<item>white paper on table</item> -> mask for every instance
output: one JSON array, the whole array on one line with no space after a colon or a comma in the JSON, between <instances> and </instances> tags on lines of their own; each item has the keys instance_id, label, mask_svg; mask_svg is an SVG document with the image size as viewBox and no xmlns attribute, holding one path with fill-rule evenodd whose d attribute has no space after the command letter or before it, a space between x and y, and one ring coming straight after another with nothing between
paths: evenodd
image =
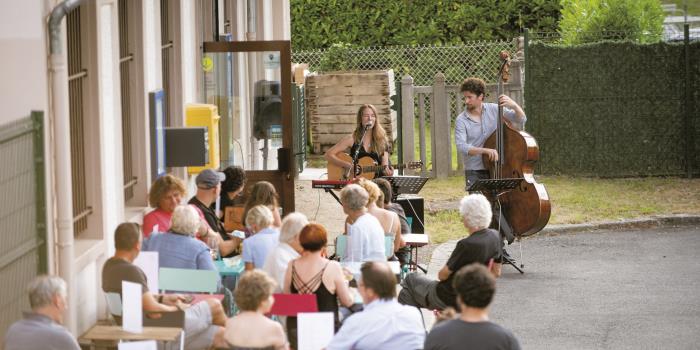
<instances>
[{"instance_id":1,"label":"white paper on table","mask_svg":"<svg viewBox=\"0 0 700 350\"><path fill-rule=\"evenodd\" d=\"M125 331L135 333L142 333L143 329L142 310L142 285L140 284L126 281L122 281L122 326Z\"/></svg>"},{"instance_id":2,"label":"white paper on table","mask_svg":"<svg viewBox=\"0 0 700 350\"><path fill-rule=\"evenodd\" d=\"M141 251L133 263L141 269L145 273L147 280L147 284L150 292L157 295L158 291L159 279L158 280L159 272L159 261L158 252L152 251Z\"/></svg>"},{"instance_id":3,"label":"white paper on table","mask_svg":"<svg viewBox=\"0 0 700 350\"><path fill-rule=\"evenodd\" d=\"M317 350L325 348L330 342L334 334L334 317L332 312L316 312L314 313L298 313L298 350Z\"/></svg>"},{"instance_id":4,"label":"white paper on table","mask_svg":"<svg viewBox=\"0 0 700 350\"><path fill-rule=\"evenodd\" d=\"M148 340L145 341L122 342L118 344L118 350L157 350L157 344L155 340Z\"/></svg>"}]
</instances>

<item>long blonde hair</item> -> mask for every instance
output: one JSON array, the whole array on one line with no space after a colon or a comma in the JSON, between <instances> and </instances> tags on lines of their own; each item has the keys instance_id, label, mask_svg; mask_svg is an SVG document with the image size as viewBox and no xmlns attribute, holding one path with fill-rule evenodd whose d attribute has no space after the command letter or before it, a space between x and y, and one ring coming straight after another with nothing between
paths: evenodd
<instances>
[{"instance_id":1,"label":"long blonde hair","mask_svg":"<svg viewBox=\"0 0 700 350\"><path fill-rule=\"evenodd\" d=\"M372 129L372 139L370 151L377 153L381 159L384 152L390 152L388 140L386 133L381 124L379 118L376 108L371 104L364 104L358 109L356 120L356 128L352 135L357 144L361 143L360 137L362 136L362 117L365 109L371 109L375 116L375 122Z\"/></svg>"}]
</instances>

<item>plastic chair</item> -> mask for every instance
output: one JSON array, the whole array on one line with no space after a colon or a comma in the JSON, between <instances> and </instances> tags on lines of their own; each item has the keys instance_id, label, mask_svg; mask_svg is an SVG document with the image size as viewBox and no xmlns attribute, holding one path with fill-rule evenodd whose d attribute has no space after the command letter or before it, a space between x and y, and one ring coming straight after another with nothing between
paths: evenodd
<instances>
[{"instance_id":1,"label":"plastic chair","mask_svg":"<svg viewBox=\"0 0 700 350\"><path fill-rule=\"evenodd\" d=\"M190 292L208 293L211 294L216 293L218 289L219 275L217 271L205 270L169 268L161 267L159 270L159 288L162 292L167 291Z\"/></svg>"},{"instance_id":2,"label":"plastic chair","mask_svg":"<svg viewBox=\"0 0 700 350\"><path fill-rule=\"evenodd\" d=\"M269 313L272 315L283 316L297 316L298 313L318 312L317 300L315 294L283 294L273 294L275 301Z\"/></svg>"}]
</instances>

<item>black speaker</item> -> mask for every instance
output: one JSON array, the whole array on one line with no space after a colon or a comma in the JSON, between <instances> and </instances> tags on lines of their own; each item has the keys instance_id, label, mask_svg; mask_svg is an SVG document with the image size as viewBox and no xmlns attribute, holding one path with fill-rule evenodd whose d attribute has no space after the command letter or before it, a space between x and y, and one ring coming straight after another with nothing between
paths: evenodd
<instances>
[{"instance_id":1,"label":"black speaker","mask_svg":"<svg viewBox=\"0 0 700 350\"><path fill-rule=\"evenodd\" d=\"M276 81L262 80L255 82L254 93L254 122L253 133L255 138L260 139L268 139L272 138L270 134L270 127L273 125L278 125L281 127L282 122L281 103L281 96L280 83Z\"/></svg>"},{"instance_id":2,"label":"black speaker","mask_svg":"<svg viewBox=\"0 0 700 350\"><path fill-rule=\"evenodd\" d=\"M425 233L424 224L424 198L413 195L399 195L396 202L400 204L404 210L407 218L411 225L411 233Z\"/></svg>"}]
</instances>

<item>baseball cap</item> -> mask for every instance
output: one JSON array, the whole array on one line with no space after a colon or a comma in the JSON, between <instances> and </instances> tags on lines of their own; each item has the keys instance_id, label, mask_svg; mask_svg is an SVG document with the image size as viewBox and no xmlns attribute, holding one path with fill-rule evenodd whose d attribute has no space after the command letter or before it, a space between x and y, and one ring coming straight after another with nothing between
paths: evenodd
<instances>
[{"instance_id":1,"label":"baseball cap","mask_svg":"<svg viewBox=\"0 0 700 350\"><path fill-rule=\"evenodd\" d=\"M211 169L206 169L199 173L195 180L197 187L205 189L210 189L215 187L221 182L225 180L225 174L221 172L215 171Z\"/></svg>"}]
</instances>

